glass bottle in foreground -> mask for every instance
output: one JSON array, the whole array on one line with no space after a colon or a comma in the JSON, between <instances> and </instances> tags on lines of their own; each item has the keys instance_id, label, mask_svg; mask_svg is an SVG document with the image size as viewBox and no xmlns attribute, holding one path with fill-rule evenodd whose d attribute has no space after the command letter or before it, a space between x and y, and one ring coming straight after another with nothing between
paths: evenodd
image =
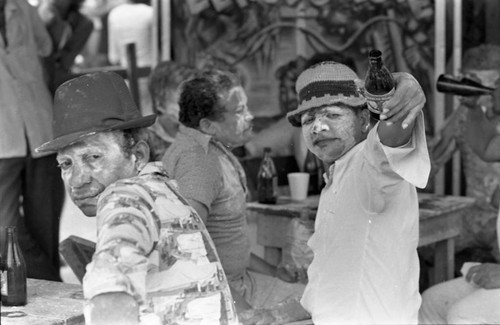
<instances>
[{"instance_id":1,"label":"glass bottle in foreground","mask_svg":"<svg viewBox=\"0 0 500 325\"><path fill-rule=\"evenodd\" d=\"M368 107L374 114L382 114L382 103L391 98L395 90L395 83L391 73L384 64L382 58L382 52L375 49L369 52L369 66L365 78L363 95L367 100Z\"/></svg>"},{"instance_id":2,"label":"glass bottle in foreground","mask_svg":"<svg viewBox=\"0 0 500 325\"><path fill-rule=\"evenodd\" d=\"M275 204L277 200L277 194L278 180L276 168L273 160L271 156L271 148L267 147L264 150L264 156L260 165L257 176L257 190L258 202L262 203Z\"/></svg>"},{"instance_id":3,"label":"glass bottle in foreground","mask_svg":"<svg viewBox=\"0 0 500 325\"><path fill-rule=\"evenodd\" d=\"M1 301L3 306L19 306L26 305L27 301L27 286L26 265L18 243L16 227L7 227L6 242L2 252L1 271Z\"/></svg>"}]
</instances>

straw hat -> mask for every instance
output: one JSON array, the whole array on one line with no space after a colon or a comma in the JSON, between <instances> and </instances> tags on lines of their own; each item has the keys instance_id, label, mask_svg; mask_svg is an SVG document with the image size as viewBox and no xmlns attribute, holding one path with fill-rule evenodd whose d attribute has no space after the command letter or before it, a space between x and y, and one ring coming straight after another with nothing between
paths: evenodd
<instances>
[{"instance_id":1,"label":"straw hat","mask_svg":"<svg viewBox=\"0 0 500 325\"><path fill-rule=\"evenodd\" d=\"M288 113L287 117L292 126L301 127L301 115L309 109L341 103L351 106L360 106L366 103L365 99L361 94L354 80L359 78L355 72L343 64L331 61L325 61L312 66L301 73L298 78L296 84L296 89L299 104L297 109Z\"/></svg>"}]
</instances>

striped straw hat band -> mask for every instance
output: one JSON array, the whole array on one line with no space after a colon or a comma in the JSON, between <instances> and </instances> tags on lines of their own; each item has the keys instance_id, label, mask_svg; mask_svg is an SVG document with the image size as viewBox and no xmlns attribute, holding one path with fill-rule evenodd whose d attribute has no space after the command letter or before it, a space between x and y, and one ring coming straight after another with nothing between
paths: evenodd
<instances>
[{"instance_id":1,"label":"striped straw hat band","mask_svg":"<svg viewBox=\"0 0 500 325\"><path fill-rule=\"evenodd\" d=\"M366 99L360 94L354 80L359 78L355 72L345 65L331 61L317 64L303 71L299 76L296 83L296 89L298 96L299 104L297 109L288 113L287 116L290 123L294 126L301 127L301 115L309 109L341 103L353 107L360 106L366 103Z\"/></svg>"}]
</instances>

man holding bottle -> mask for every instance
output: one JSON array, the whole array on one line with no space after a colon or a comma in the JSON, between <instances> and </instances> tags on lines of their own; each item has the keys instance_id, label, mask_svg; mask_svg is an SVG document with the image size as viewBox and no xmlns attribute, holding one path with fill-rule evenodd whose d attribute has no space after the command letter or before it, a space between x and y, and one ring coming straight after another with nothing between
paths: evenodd
<instances>
[{"instance_id":1,"label":"man holding bottle","mask_svg":"<svg viewBox=\"0 0 500 325\"><path fill-rule=\"evenodd\" d=\"M418 199L415 187L426 187L430 166L425 137L422 109L426 99L419 84L411 75L404 73L393 73L396 85L394 95L382 104L383 110L378 123L372 126L366 99L360 94L358 77L348 66L334 62L322 62L303 71L297 80L296 87L299 99L299 107L286 115L293 126L300 127L308 149L322 160L328 169L326 174L327 181L321 195L315 225L315 231L308 244L314 252L314 258L308 270L309 281L301 301L302 305L311 313L314 324L417 324L420 299L418 288L419 266L417 253L418 235Z\"/></svg>"}]
</instances>

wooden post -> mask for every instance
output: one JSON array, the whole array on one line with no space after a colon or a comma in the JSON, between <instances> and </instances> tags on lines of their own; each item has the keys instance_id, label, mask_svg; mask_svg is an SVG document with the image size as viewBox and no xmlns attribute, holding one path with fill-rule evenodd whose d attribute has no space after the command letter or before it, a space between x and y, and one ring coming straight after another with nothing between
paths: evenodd
<instances>
[{"instance_id":1,"label":"wooden post","mask_svg":"<svg viewBox=\"0 0 500 325\"><path fill-rule=\"evenodd\" d=\"M139 90L138 83L137 62L136 58L135 43L130 43L126 45L127 63L127 68L126 66L127 73L127 78L129 85L130 90L138 108L141 112L141 107Z\"/></svg>"},{"instance_id":2,"label":"wooden post","mask_svg":"<svg viewBox=\"0 0 500 325\"><path fill-rule=\"evenodd\" d=\"M171 23L172 19L171 14L171 0L161 0L161 33L160 39L161 53L161 61L172 60L171 51L171 42L172 38L171 33Z\"/></svg>"},{"instance_id":3,"label":"wooden post","mask_svg":"<svg viewBox=\"0 0 500 325\"><path fill-rule=\"evenodd\" d=\"M161 49L160 45L161 35L161 12L162 2L159 0L152 0L151 4L153 8L153 14L152 37L152 63L153 67L158 64L161 60Z\"/></svg>"},{"instance_id":4,"label":"wooden post","mask_svg":"<svg viewBox=\"0 0 500 325\"><path fill-rule=\"evenodd\" d=\"M435 29L434 70L434 80L437 80L439 75L445 72L446 58L446 24L445 26L446 18L446 1L435 1L435 15L434 19ZM434 90L434 100L433 104L434 116L434 134L437 135L444 121L445 100L444 95ZM444 184L445 176L443 168L435 176L435 194L444 194Z\"/></svg>"},{"instance_id":5,"label":"wooden post","mask_svg":"<svg viewBox=\"0 0 500 325\"><path fill-rule=\"evenodd\" d=\"M453 70L453 75L457 75L461 72L462 62L462 0L454 0L453 3ZM461 153L457 150L453 156L452 161L452 195L461 195L462 184L461 177L462 164L461 163ZM458 96L453 96L453 107L455 111L459 106L459 100Z\"/></svg>"}]
</instances>

